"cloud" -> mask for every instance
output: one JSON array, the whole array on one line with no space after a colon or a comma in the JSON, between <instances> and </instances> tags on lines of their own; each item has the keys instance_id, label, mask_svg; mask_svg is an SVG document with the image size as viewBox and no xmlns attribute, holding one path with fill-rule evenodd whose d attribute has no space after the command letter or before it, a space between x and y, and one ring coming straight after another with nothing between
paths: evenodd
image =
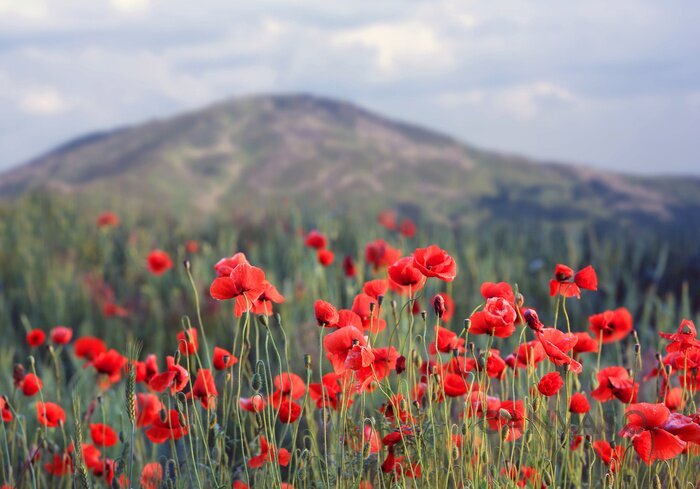
<instances>
[{"instance_id":1,"label":"cloud","mask_svg":"<svg viewBox=\"0 0 700 489\"><path fill-rule=\"evenodd\" d=\"M20 99L19 104L21 109L27 113L41 115L53 115L65 111L68 106L63 97L54 89L50 87L34 88L27 89Z\"/></svg>"},{"instance_id":2,"label":"cloud","mask_svg":"<svg viewBox=\"0 0 700 489\"><path fill-rule=\"evenodd\" d=\"M112 7L119 11L129 13L133 13L142 12L148 9L150 4L150 0L109 0Z\"/></svg>"}]
</instances>

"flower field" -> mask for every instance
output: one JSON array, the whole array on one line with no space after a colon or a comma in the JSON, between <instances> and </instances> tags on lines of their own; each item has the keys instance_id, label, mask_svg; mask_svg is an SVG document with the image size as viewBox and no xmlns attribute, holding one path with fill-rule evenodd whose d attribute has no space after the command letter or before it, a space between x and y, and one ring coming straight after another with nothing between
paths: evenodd
<instances>
[{"instance_id":1,"label":"flower field","mask_svg":"<svg viewBox=\"0 0 700 489\"><path fill-rule=\"evenodd\" d=\"M580 487L694 487L700 480L700 418L697 391L700 386L700 351L692 282L670 283L667 277L682 276L661 244L544 230L539 235L493 230L476 237L438 231L391 212L381 212L378 221L345 226L339 219L320 220L312 227L298 217L272 219L257 229L213 224L192 235L176 222L148 222L144 216L85 211L38 201L6 216L0 227L0 318L4 339L0 345L2 432L0 436L0 483L2 488L82 487L211 488Z\"/></svg>"}]
</instances>

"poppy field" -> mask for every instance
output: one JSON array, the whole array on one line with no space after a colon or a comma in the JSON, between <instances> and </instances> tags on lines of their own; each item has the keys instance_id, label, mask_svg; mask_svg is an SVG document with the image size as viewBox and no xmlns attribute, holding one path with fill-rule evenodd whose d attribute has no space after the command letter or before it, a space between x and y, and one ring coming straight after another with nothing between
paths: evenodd
<instances>
[{"instance_id":1,"label":"poppy field","mask_svg":"<svg viewBox=\"0 0 700 489\"><path fill-rule=\"evenodd\" d=\"M308 223L299 215L277 217L255 228L220 222L193 229L174 221L151 221L142 216L81 209L37 200L4 215L0 228L0 317L3 339L0 343L0 488L161 488L321 488L694 487L700 480L700 346L692 282L668 280L682 275L662 244L548 229L526 235L510 229L463 235L438 230L388 210L376 219L350 224L335 216Z\"/></svg>"}]
</instances>

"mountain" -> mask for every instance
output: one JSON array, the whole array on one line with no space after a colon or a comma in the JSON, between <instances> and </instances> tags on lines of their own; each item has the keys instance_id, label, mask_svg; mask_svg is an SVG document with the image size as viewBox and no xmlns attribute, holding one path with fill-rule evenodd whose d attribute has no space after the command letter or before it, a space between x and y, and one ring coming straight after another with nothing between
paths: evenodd
<instances>
[{"instance_id":1,"label":"mountain","mask_svg":"<svg viewBox=\"0 0 700 489\"><path fill-rule=\"evenodd\" d=\"M31 190L47 189L77 197L101 206L136 206L144 210L190 216L220 212L243 216L258 216L291 203L309 211L333 208L349 212L378 210L388 206L400 207L407 214L427 213L431 218L452 222L472 222L484 219L606 220L613 222L672 222L700 215L700 178L638 177L574 166L538 162L515 156L479 149L427 129L387 119L349 103L306 95L269 95L231 99L194 112L79 138L0 176L0 199L13 199Z\"/></svg>"}]
</instances>

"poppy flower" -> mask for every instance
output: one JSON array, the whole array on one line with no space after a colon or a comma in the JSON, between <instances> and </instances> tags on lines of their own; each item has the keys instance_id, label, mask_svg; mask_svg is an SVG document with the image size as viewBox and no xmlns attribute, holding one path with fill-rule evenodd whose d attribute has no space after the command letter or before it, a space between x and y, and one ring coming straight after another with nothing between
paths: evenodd
<instances>
[{"instance_id":1,"label":"poppy flower","mask_svg":"<svg viewBox=\"0 0 700 489\"><path fill-rule=\"evenodd\" d=\"M680 454L685 447L686 443L676 436L665 430L663 426L670 417L670 412L667 407L662 404L639 403L629 405L625 410L625 416L628 424L620 431L620 436L631 439L633 447L642 460L648 465L657 460L669 460Z\"/></svg>"},{"instance_id":2,"label":"poppy flower","mask_svg":"<svg viewBox=\"0 0 700 489\"><path fill-rule=\"evenodd\" d=\"M0 412L1 418L3 422L8 423L13 420L13 415L6 397L4 396L0 396Z\"/></svg>"},{"instance_id":3,"label":"poppy flower","mask_svg":"<svg viewBox=\"0 0 700 489\"><path fill-rule=\"evenodd\" d=\"M700 415L696 414L688 416L678 413L670 413L670 414L667 420L663 425L663 429L676 436L685 442L697 444L700 444Z\"/></svg>"},{"instance_id":4,"label":"poppy flower","mask_svg":"<svg viewBox=\"0 0 700 489\"><path fill-rule=\"evenodd\" d=\"M623 446L617 445L613 448L611 444L603 440L594 441L592 445L596 453L603 463L609 466L611 473L617 471L624 459L625 448Z\"/></svg>"},{"instance_id":5,"label":"poppy flower","mask_svg":"<svg viewBox=\"0 0 700 489\"><path fill-rule=\"evenodd\" d=\"M327 358L331 363L336 374L342 374L347 370L346 365L346 361L348 356L355 346L366 346L366 340L362 331L352 326L348 326L339 329L327 335L323 340L323 345Z\"/></svg>"},{"instance_id":6,"label":"poppy flower","mask_svg":"<svg viewBox=\"0 0 700 489\"><path fill-rule=\"evenodd\" d=\"M186 355L192 355L196 353L198 349L198 335L197 330L193 328L189 328L189 329L181 331L177 334L178 348L181 354Z\"/></svg>"},{"instance_id":7,"label":"poppy flower","mask_svg":"<svg viewBox=\"0 0 700 489\"><path fill-rule=\"evenodd\" d=\"M116 445L118 438L116 433L112 428L105 424L98 423L98 424L90 424L90 432L93 443L98 446L105 447L110 447Z\"/></svg>"},{"instance_id":8,"label":"poppy flower","mask_svg":"<svg viewBox=\"0 0 700 489\"><path fill-rule=\"evenodd\" d=\"M161 464L157 462L151 462L143 466L140 478L140 482L143 489L159 489L163 480L163 468Z\"/></svg>"},{"instance_id":9,"label":"poppy flower","mask_svg":"<svg viewBox=\"0 0 700 489\"><path fill-rule=\"evenodd\" d=\"M107 351L104 341L96 337L84 336L76 340L73 346L74 354L79 358L91 361L101 354Z\"/></svg>"},{"instance_id":10,"label":"poppy flower","mask_svg":"<svg viewBox=\"0 0 700 489\"><path fill-rule=\"evenodd\" d=\"M271 316L273 312L273 303L278 304L285 302L285 297L277 290L275 286L266 281L266 287L263 293L253 302L252 311L254 314Z\"/></svg>"},{"instance_id":11,"label":"poppy flower","mask_svg":"<svg viewBox=\"0 0 700 489\"><path fill-rule=\"evenodd\" d=\"M500 428L506 427L508 431L506 436L505 441L514 441L522 437L525 425L525 411L524 402L521 400L512 401L512 400L501 401L499 408L499 418L497 421Z\"/></svg>"},{"instance_id":12,"label":"poppy flower","mask_svg":"<svg viewBox=\"0 0 700 489\"><path fill-rule=\"evenodd\" d=\"M573 353L580 353L597 352L599 348L598 342L597 338L594 338L589 334L585 332L573 332L574 335L577 339L575 346L574 344Z\"/></svg>"},{"instance_id":13,"label":"poppy flower","mask_svg":"<svg viewBox=\"0 0 700 489\"><path fill-rule=\"evenodd\" d=\"M550 397L555 395L563 386L564 382L561 376L558 372L551 372L546 374L542 377L538 383L537 388L540 393L544 396Z\"/></svg>"},{"instance_id":14,"label":"poppy flower","mask_svg":"<svg viewBox=\"0 0 700 489\"><path fill-rule=\"evenodd\" d=\"M309 384L309 395L316 404L317 408L321 409L325 407L329 407L334 410L337 410L343 393L343 387L341 384L342 377L334 372L331 372L323 375L321 383L313 383ZM351 404L352 399L347 399Z\"/></svg>"},{"instance_id":15,"label":"poppy flower","mask_svg":"<svg viewBox=\"0 0 700 489\"><path fill-rule=\"evenodd\" d=\"M619 366L613 366L602 369L597 373L598 387L590 393L593 398L601 402L605 402L616 398L624 403L635 403L639 386L630 376L628 371L624 368Z\"/></svg>"},{"instance_id":16,"label":"poppy flower","mask_svg":"<svg viewBox=\"0 0 700 489\"><path fill-rule=\"evenodd\" d=\"M305 239L305 246L312 248L319 250L326 248L328 243L326 236L315 229L310 231L307 235Z\"/></svg>"},{"instance_id":17,"label":"poppy flower","mask_svg":"<svg viewBox=\"0 0 700 489\"><path fill-rule=\"evenodd\" d=\"M96 221L98 227L115 227L120 224L120 220L117 214L113 212L109 211L103 211L98 217Z\"/></svg>"},{"instance_id":18,"label":"poppy flower","mask_svg":"<svg viewBox=\"0 0 700 489\"><path fill-rule=\"evenodd\" d=\"M215 407L218 393L211 371L208 369L199 369L191 391L187 394L187 398L199 400L204 409L211 409Z\"/></svg>"},{"instance_id":19,"label":"poppy flower","mask_svg":"<svg viewBox=\"0 0 700 489\"><path fill-rule=\"evenodd\" d=\"M56 344L63 345L69 343L72 338L73 333L72 329L64 326L56 326L51 330L50 335L51 341Z\"/></svg>"},{"instance_id":20,"label":"poppy flower","mask_svg":"<svg viewBox=\"0 0 700 489\"><path fill-rule=\"evenodd\" d=\"M683 399L683 388L679 387L674 387L667 390L664 397L664 404L672 411L676 411L681 409L684 407L685 403Z\"/></svg>"},{"instance_id":21,"label":"poppy flower","mask_svg":"<svg viewBox=\"0 0 700 489\"><path fill-rule=\"evenodd\" d=\"M397 224L397 216L396 212L390 209L382 211L378 213L377 218L378 223L390 231L396 230Z\"/></svg>"},{"instance_id":22,"label":"poppy flower","mask_svg":"<svg viewBox=\"0 0 700 489\"><path fill-rule=\"evenodd\" d=\"M351 326L361 330L363 326L362 318L352 311L348 309L342 309L338 311L338 319L337 328L341 328Z\"/></svg>"},{"instance_id":23,"label":"poppy flower","mask_svg":"<svg viewBox=\"0 0 700 489\"><path fill-rule=\"evenodd\" d=\"M633 329L633 321L632 316L626 308L622 307L612 311L606 311L589 317L589 327L594 337L598 339L602 338L602 343L611 343L622 339L628 335Z\"/></svg>"},{"instance_id":24,"label":"poppy flower","mask_svg":"<svg viewBox=\"0 0 700 489\"><path fill-rule=\"evenodd\" d=\"M57 404L50 402L36 402L37 418L39 423L49 428L55 428L66 421L66 415L64 410Z\"/></svg>"},{"instance_id":25,"label":"poppy flower","mask_svg":"<svg viewBox=\"0 0 700 489\"><path fill-rule=\"evenodd\" d=\"M466 395L471 389L470 384L460 375L448 373L442 377L442 387L446 396L451 397L458 397Z\"/></svg>"},{"instance_id":26,"label":"poppy flower","mask_svg":"<svg viewBox=\"0 0 700 489\"><path fill-rule=\"evenodd\" d=\"M252 457L248 462L249 467L253 469L262 467L265 463L272 462L276 462L282 466L287 466L291 458L291 454L285 448L278 449L273 445L269 444L266 438L261 435L259 439L260 451L259 455Z\"/></svg>"},{"instance_id":27,"label":"poppy flower","mask_svg":"<svg viewBox=\"0 0 700 489\"><path fill-rule=\"evenodd\" d=\"M590 404L586 397L586 395L582 393L577 392L572 394L570 399L569 406L569 411L573 413L582 414L587 413L590 409Z\"/></svg>"},{"instance_id":28,"label":"poppy flower","mask_svg":"<svg viewBox=\"0 0 700 489\"><path fill-rule=\"evenodd\" d=\"M431 245L426 248L419 248L415 250L413 255L414 259L414 266L420 270L426 277L435 277L441 280L449 282L453 281L456 276L456 264L454 259L444 250L435 245Z\"/></svg>"},{"instance_id":29,"label":"poppy flower","mask_svg":"<svg viewBox=\"0 0 700 489\"><path fill-rule=\"evenodd\" d=\"M415 236L416 232L416 225L411 219L407 218L401 222L399 230L402 235L407 238L411 238Z\"/></svg>"},{"instance_id":30,"label":"poppy flower","mask_svg":"<svg viewBox=\"0 0 700 489\"><path fill-rule=\"evenodd\" d=\"M167 271L173 267L173 263L169 255L164 251L157 249L150 251L147 257L147 264L148 268L152 274L158 276L163 274Z\"/></svg>"},{"instance_id":31,"label":"poppy flower","mask_svg":"<svg viewBox=\"0 0 700 489\"><path fill-rule=\"evenodd\" d=\"M405 456L397 456L390 450L388 454L381 466L381 468L384 473L391 473L396 479L400 479L404 477L413 479L421 477L421 465L417 462L409 463Z\"/></svg>"},{"instance_id":32,"label":"poppy flower","mask_svg":"<svg viewBox=\"0 0 700 489\"><path fill-rule=\"evenodd\" d=\"M401 257L401 250L398 249L391 246L382 239L378 239L365 245L365 259L367 263L372 265L374 270L375 271L393 264Z\"/></svg>"},{"instance_id":33,"label":"poppy flower","mask_svg":"<svg viewBox=\"0 0 700 489\"><path fill-rule=\"evenodd\" d=\"M317 252L317 259L320 264L325 267L329 266L333 263L334 259L334 254L331 250L327 249L319 249Z\"/></svg>"},{"instance_id":34,"label":"poppy flower","mask_svg":"<svg viewBox=\"0 0 700 489\"><path fill-rule=\"evenodd\" d=\"M184 245L186 253L191 254L196 254L199 250L200 247L198 242L195 240L187 240Z\"/></svg>"},{"instance_id":35,"label":"poppy flower","mask_svg":"<svg viewBox=\"0 0 700 489\"><path fill-rule=\"evenodd\" d=\"M540 342L551 362L558 366L567 365L569 370L575 373L581 373L582 369L582 365L577 361L566 354L573 349L577 341L576 336L570 333L564 333L554 328L545 328L540 332L536 332L537 338Z\"/></svg>"},{"instance_id":36,"label":"poppy flower","mask_svg":"<svg viewBox=\"0 0 700 489\"><path fill-rule=\"evenodd\" d=\"M129 311L125 308L113 302L107 302L103 303L102 310L104 317L116 317L125 318L129 316Z\"/></svg>"},{"instance_id":37,"label":"poppy flower","mask_svg":"<svg viewBox=\"0 0 700 489\"><path fill-rule=\"evenodd\" d=\"M418 268L414 266L414 262L413 257L404 257L389 266L387 270L392 288L393 289L407 296L409 292L414 293L422 289L426 280L426 276Z\"/></svg>"},{"instance_id":38,"label":"poppy flower","mask_svg":"<svg viewBox=\"0 0 700 489\"><path fill-rule=\"evenodd\" d=\"M338 323L339 317L338 311L336 309L331 303L319 299L315 301L314 306L316 320L319 327L333 327Z\"/></svg>"},{"instance_id":39,"label":"poppy flower","mask_svg":"<svg viewBox=\"0 0 700 489\"><path fill-rule=\"evenodd\" d=\"M368 389L372 382L379 382L384 379L389 375L390 371L395 370L397 361L399 357L399 353L393 346L388 347L378 348L372 349L371 362L369 365L364 365L359 368L357 373L358 383L358 390Z\"/></svg>"},{"instance_id":40,"label":"poppy flower","mask_svg":"<svg viewBox=\"0 0 700 489\"><path fill-rule=\"evenodd\" d=\"M379 296L383 296L387 293L389 286L389 280L385 279L376 279L365 282L362 289L363 293L377 300Z\"/></svg>"},{"instance_id":41,"label":"poppy flower","mask_svg":"<svg viewBox=\"0 0 700 489\"><path fill-rule=\"evenodd\" d=\"M414 420L410 410L410 404L401 394L397 394L390 397L389 401L382 405L379 410L385 417L391 421L396 421L405 424L412 423Z\"/></svg>"},{"instance_id":42,"label":"poppy flower","mask_svg":"<svg viewBox=\"0 0 700 489\"><path fill-rule=\"evenodd\" d=\"M356 269L354 260L352 256L346 255L343 259L342 264L342 268L344 273L346 277L351 278L356 275Z\"/></svg>"},{"instance_id":43,"label":"poppy flower","mask_svg":"<svg viewBox=\"0 0 700 489\"><path fill-rule=\"evenodd\" d=\"M558 263L555 268L554 277L550 282L550 295L553 297L558 294L567 297L575 297L580 298L580 290L583 289L595 291L598 284L596 272L590 265L576 272L572 268Z\"/></svg>"},{"instance_id":44,"label":"poppy flower","mask_svg":"<svg viewBox=\"0 0 700 489\"><path fill-rule=\"evenodd\" d=\"M212 283L210 289L210 295L217 300L224 300L235 299L235 305L234 314L238 317L251 308L253 303L257 299L264 293L267 288L268 284L265 279L265 274L263 270L245 263L240 263L231 272L229 276L217 277Z\"/></svg>"},{"instance_id":45,"label":"poppy flower","mask_svg":"<svg viewBox=\"0 0 700 489\"><path fill-rule=\"evenodd\" d=\"M172 409L162 418L160 416L153 420L152 425L144 432L151 442L158 444L163 443L170 439L175 440L179 439L188 434L188 430L187 421L184 414L179 414L176 410Z\"/></svg>"},{"instance_id":46,"label":"poppy flower","mask_svg":"<svg viewBox=\"0 0 700 489\"><path fill-rule=\"evenodd\" d=\"M108 351L101 353L90 362L97 372L107 376L110 383L118 382L121 378L122 372L129 360L113 349L108 350Z\"/></svg>"},{"instance_id":47,"label":"poppy flower","mask_svg":"<svg viewBox=\"0 0 700 489\"><path fill-rule=\"evenodd\" d=\"M671 342L666 348L667 353L680 352L684 352L691 348L700 348L700 342L697 338L697 331L693 322L687 319L683 319L676 332L671 334L662 332L658 332L660 337Z\"/></svg>"},{"instance_id":48,"label":"poppy flower","mask_svg":"<svg viewBox=\"0 0 700 489\"><path fill-rule=\"evenodd\" d=\"M229 277L234 269L240 264L245 264L249 265L247 258L244 253L238 252L233 255L234 256L223 258L217 262L214 266L214 268L217 274L217 277Z\"/></svg>"},{"instance_id":49,"label":"poppy flower","mask_svg":"<svg viewBox=\"0 0 700 489\"><path fill-rule=\"evenodd\" d=\"M40 378L32 373L28 373L30 374L25 375L21 383L21 389L24 395L29 397L33 396L43 389L43 384Z\"/></svg>"},{"instance_id":50,"label":"poppy flower","mask_svg":"<svg viewBox=\"0 0 700 489\"><path fill-rule=\"evenodd\" d=\"M451 353L455 350L460 351L464 350L465 339L458 337L458 335L449 329L438 326L435 329L436 337L435 341L430 343L429 348L429 352L434 355L438 352L447 353Z\"/></svg>"},{"instance_id":51,"label":"poppy flower","mask_svg":"<svg viewBox=\"0 0 700 489\"><path fill-rule=\"evenodd\" d=\"M26 336L26 340L27 344L31 347L39 347L45 342L46 338L46 334L42 330L38 329L32 329Z\"/></svg>"},{"instance_id":52,"label":"poppy flower","mask_svg":"<svg viewBox=\"0 0 700 489\"><path fill-rule=\"evenodd\" d=\"M67 452L60 454L54 454L50 462L45 464L44 467L47 473L56 477L60 477L71 473L73 466L72 459L69 453Z\"/></svg>"},{"instance_id":53,"label":"poppy flower","mask_svg":"<svg viewBox=\"0 0 700 489\"><path fill-rule=\"evenodd\" d=\"M480 292L483 298L487 300L491 298L498 297L505 299L515 307L515 298L514 293L510 284L503 282L494 283L490 282L483 282L480 288Z\"/></svg>"},{"instance_id":54,"label":"poppy flower","mask_svg":"<svg viewBox=\"0 0 700 489\"><path fill-rule=\"evenodd\" d=\"M440 319L445 323L449 322L452 318L454 314L455 306L454 301L451 296L446 293L438 293L433 297L432 302L436 315L439 315Z\"/></svg>"},{"instance_id":55,"label":"poppy flower","mask_svg":"<svg viewBox=\"0 0 700 489\"><path fill-rule=\"evenodd\" d=\"M513 368L519 368L524 369L531 365L534 367L536 366L547 357L547 355L540 341L537 339L532 341L520 344L514 352L514 353L505 358L507 364Z\"/></svg>"},{"instance_id":56,"label":"poppy flower","mask_svg":"<svg viewBox=\"0 0 700 489\"><path fill-rule=\"evenodd\" d=\"M273 384L279 394L296 399L303 397L306 391L306 386L301 377L293 373L286 372L273 378Z\"/></svg>"},{"instance_id":57,"label":"poppy flower","mask_svg":"<svg viewBox=\"0 0 700 489\"><path fill-rule=\"evenodd\" d=\"M233 366L238 362L238 359L228 351L224 349L219 347L215 347L214 350L213 361L213 365L216 370L223 370Z\"/></svg>"},{"instance_id":58,"label":"poppy flower","mask_svg":"<svg viewBox=\"0 0 700 489\"><path fill-rule=\"evenodd\" d=\"M517 316L516 312L512 305L505 299L499 297L495 297L487 300L483 309L474 313L470 318L469 333L477 335L484 334L504 338L511 336L515 330L515 323Z\"/></svg>"},{"instance_id":59,"label":"poppy flower","mask_svg":"<svg viewBox=\"0 0 700 489\"><path fill-rule=\"evenodd\" d=\"M249 398L239 398L239 405L242 410L250 412L260 412L264 409L267 403L261 394L256 394Z\"/></svg>"},{"instance_id":60,"label":"poppy flower","mask_svg":"<svg viewBox=\"0 0 700 489\"><path fill-rule=\"evenodd\" d=\"M163 408L163 405L157 395L149 393L137 393L136 405L137 417L137 426L141 428L150 426L159 415Z\"/></svg>"},{"instance_id":61,"label":"poppy flower","mask_svg":"<svg viewBox=\"0 0 700 489\"><path fill-rule=\"evenodd\" d=\"M361 318L362 322L362 326L364 330L368 330L372 333L377 333L384 330L386 327L386 321L379 317L379 311L380 309L378 299L370 296L364 293L360 293L354 298L351 310Z\"/></svg>"},{"instance_id":62,"label":"poppy flower","mask_svg":"<svg viewBox=\"0 0 700 489\"><path fill-rule=\"evenodd\" d=\"M162 392L169 388L171 393L174 394L184 389L188 383L189 379L189 374L187 370L180 365L175 363L173 356L166 356L167 370L154 376L149 382L149 386L154 390L158 392Z\"/></svg>"},{"instance_id":63,"label":"poppy flower","mask_svg":"<svg viewBox=\"0 0 700 489\"><path fill-rule=\"evenodd\" d=\"M287 424L295 423L301 415L302 411L301 406L295 402L294 402L292 398L288 396L283 396L273 399L272 405L277 411L280 422Z\"/></svg>"}]
</instances>

